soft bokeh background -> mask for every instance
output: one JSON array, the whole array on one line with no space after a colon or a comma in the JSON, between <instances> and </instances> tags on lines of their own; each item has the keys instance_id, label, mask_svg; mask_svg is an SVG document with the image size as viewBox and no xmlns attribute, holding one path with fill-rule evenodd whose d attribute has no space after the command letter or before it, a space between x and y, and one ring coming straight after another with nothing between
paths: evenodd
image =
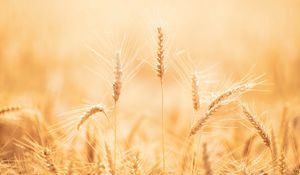
<instances>
[{"instance_id":1,"label":"soft bokeh background","mask_svg":"<svg viewBox=\"0 0 300 175\"><path fill-rule=\"evenodd\" d=\"M105 82L94 73L103 74L101 59L94 54L91 48L111 59L122 41L127 41L121 46L126 47L130 54L137 52L137 60L146 62L134 79L128 80L127 87L123 93L124 99L128 98L148 102L154 95L160 97L155 89L145 94L145 88L156 87L157 79L152 71L155 60L155 38L157 26L162 26L168 40L168 45L170 52L167 58L171 63L178 51L188 53L201 69L213 66L212 73L218 75L217 81L230 77L234 80L238 80L251 70L255 75L266 74L265 78L268 82L264 89L269 92L257 94L266 100L276 98L285 103L290 101L293 103L299 93L300 81L299 77L300 55L299 49L300 43L300 2L296 0L280 0L248 1L228 0L201 1L197 0L181 1L124 1L68 0L64 1L56 0L51 1L23 0L5 0L0 2L0 104L32 102L34 105L55 99L59 101L57 112L61 112L89 100L93 102L105 101L105 97L110 98L111 90L104 87ZM173 78L169 76L168 93L176 92L177 85ZM173 74L171 67L169 74Z\"/></svg>"}]
</instances>

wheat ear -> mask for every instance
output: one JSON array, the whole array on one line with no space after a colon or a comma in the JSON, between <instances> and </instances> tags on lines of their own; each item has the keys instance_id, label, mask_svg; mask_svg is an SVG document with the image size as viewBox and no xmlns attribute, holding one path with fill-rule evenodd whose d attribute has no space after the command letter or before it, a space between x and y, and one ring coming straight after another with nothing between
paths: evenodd
<instances>
[{"instance_id":1,"label":"wheat ear","mask_svg":"<svg viewBox=\"0 0 300 175\"><path fill-rule=\"evenodd\" d=\"M45 161L47 167L49 171L50 172L54 174L58 174L57 169L55 165L51 156L52 156L51 150L47 149L49 148L44 148L43 153L43 158Z\"/></svg>"},{"instance_id":2,"label":"wheat ear","mask_svg":"<svg viewBox=\"0 0 300 175\"><path fill-rule=\"evenodd\" d=\"M131 175L142 175L141 170L140 172L140 167L139 163L140 161L139 154L138 152L133 156L134 157L130 159L132 166L131 164L131 169L130 171Z\"/></svg>"},{"instance_id":3,"label":"wheat ear","mask_svg":"<svg viewBox=\"0 0 300 175\"><path fill-rule=\"evenodd\" d=\"M197 72L194 72L192 76L191 84L192 86L192 97L193 107L195 111L198 111L200 108L200 104L199 99L200 101L199 92L199 81Z\"/></svg>"},{"instance_id":4,"label":"wheat ear","mask_svg":"<svg viewBox=\"0 0 300 175\"><path fill-rule=\"evenodd\" d=\"M160 78L161 92L161 128L162 148L163 166L163 170L165 173L165 143L164 122L164 96L163 83L165 71L164 54L164 48L163 44L164 40L164 35L162 32L161 26L157 28L158 36L158 41L157 56L156 73L159 78Z\"/></svg>"},{"instance_id":5,"label":"wheat ear","mask_svg":"<svg viewBox=\"0 0 300 175\"><path fill-rule=\"evenodd\" d=\"M207 120L221 107L223 106L220 104L217 105L207 111L206 112L202 118L201 118L192 126L189 136L195 135L202 127Z\"/></svg>"},{"instance_id":6,"label":"wheat ear","mask_svg":"<svg viewBox=\"0 0 300 175\"><path fill-rule=\"evenodd\" d=\"M0 108L0 115L2 115L6 113L18 111L21 109L21 106L15 105L17 106L7 106Z\"/></svg>"},{"instance_id":7,"label":"wheat ear","mask_svg":"<svg viewBox=\"0 0 300 175\"><path fill-rule=\"evenodd\" d=\"M119 99L120 95L122 86L122 76L123 72L120 59L121 53L119 52L121 51L117 52L115 61L114 76L113 88L113 92L112 96L114 100L114 101L116 104Z\"/></svg>"},{"instance_id":8,"label":"wheat ear","mask_svg":"<svg viewBox=\"0 0 300 175\"><path fill-rule=\"evenodd\" d=\"M256 130L262 139L265 145L270 148L271 141L262 124L259 123L254 116L250 114L250 113L243 104L242 106L241 104L242 110L244 115L247 119L252 125Z\"/></svg>"},{"instance_id":9,"label":"wheat ear","mask_svg":"<svg viewBox=\"0 0 300 175\"><path fill-rule=\"evenodd\" d=\"M212 101L208 107L208 109L210 109L219 104L223 101L232 96L232 95L239 94L240 94L250 89L251 87L253 87L248 84L242 84L242 85L232 88L226 91L218 96Z\"/></svg>"},{"instance_id":10,"label":"wheat ear","mask_svg":"<svg viewBox=\"0 0 300 175\"><path fill-rule=\"evenodd\" d=\"M95 105L93 106L87 111L85 113L82 117L77 126L77 130L79 130L81 125L84 124L85 121L90 117L95 114L99 112L101 112L106 116L107 116L104 110L104 107L100 105Z\"/></svg>"},{"instance_id":11,"label":"wheat ear","mask_svg":"<svg viewBox=\"0 0 300 175\"><path fill-rule=\"evenodd\" d=\"M281 153L279 157L278 162L279 171L280 175L286 175L286 164L285 160L284 151L281 151Z\"/></svg>"}]
</instances>

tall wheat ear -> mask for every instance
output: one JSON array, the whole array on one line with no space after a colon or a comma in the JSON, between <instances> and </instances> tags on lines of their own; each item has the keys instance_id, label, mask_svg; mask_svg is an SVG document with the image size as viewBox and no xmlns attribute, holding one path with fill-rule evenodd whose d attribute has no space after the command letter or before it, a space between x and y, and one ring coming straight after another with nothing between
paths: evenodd
<instances>
[{"instance_id":1,"label":"tall wheat ear","mask_svg":"<svg viewBox=\"0 0 300 175\"><path fill-rule=\"evenodd\" d=\"M161 136L162 142L161 146L162 148L162 152L163 162L162 160L163 165L163 169L164 173L166 169L165 156L165 133L164 129L165 125L164 120L164 90L163 85L165 72L166 70L165 66L164 49L164 35L161 27L158 27L157 30L157 39L158 37L157 44L157 55L156 59L157 61L155 71L160 80L161 92Z\"/></svg>"},{"instance_id":2,"label":"tall wheat ear","mask_svg":"<svg viewBox=\"0 0 300 175\"><path fill-rule=\"evenodd\" d=\"M104 106L97 104L98 105L94 105L89 108L84 114L81 118L81 119L78 124L77 127L78 131L80 128L86 121L87 120L93 115L97 113L102 112L107 118L106 112L105 114Z\"/></svg>"}]
</instances>

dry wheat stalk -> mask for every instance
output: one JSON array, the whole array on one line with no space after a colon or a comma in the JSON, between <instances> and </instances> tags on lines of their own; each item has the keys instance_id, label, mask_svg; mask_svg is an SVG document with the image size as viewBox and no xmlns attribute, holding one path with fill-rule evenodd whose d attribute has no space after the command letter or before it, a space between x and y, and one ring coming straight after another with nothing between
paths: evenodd
<instances>
[{"instance_id":1,"label":"dry wheat stalk","mask_svg":"<svg viewBox=\"0 0 300 175\"><path fill-rule=\"evenodd\" d=\"M200 104L199 99L200 101L199 92L199 81L197 72L194 72L192 76L192 95L193 107L195 111L198 111L200 108Z\"/></svg>"},{"instance_id":2,"label":"dry wheat stalk","mask_svg":"<svg viewBox=\"0 0 300 175\"><path fill-rule=\"evenodd\" d=\"M120 95L122 86L122 76L123 72L120 59L121 54L119 50L116 55L116 59L114 71L114 77L113 88L113 92L112 96L114 100L114 101L116 104L119 99Z\"/></svg>"},{"instance_id":3,"label":"dry wheat stalk","mask_svg":"<svg viewBox=\"0 0 300 175\"><path fill-rule=\"evenodd\" d=\"M78 131L80 127L80 126L90 117L95 114L99 112L101 112L106 116L107 116L104 110L104 107L101 105L95 105L91 107L90 107L88 111L87 110L83 116L82 116L80 121L79 122L77 126Z\"/></svg>"},{"instance_id":4,"label":"dry wheat stalk","mask_svg":"<svg viewBox=\"0 0 300 175\"><path fill-rule=\"evenodd\" d=\"M6 113L11 112L19 111L21 108L21 106L15 105L13 106L7 106L0 108L0 115L2 115Z\"/></svg>"},{"instance_id":5,"label":"dry wheat stalk","mask_svg":"<svg viewBox=\"0 0 300 175\"><path fill-rule=\"evenodd\" d=\"M208 107L208 109L210 109L219 104L223 101L230 97L231 96L236 94L240 94L250 89L251 87L253 87L248 84L242 84L242 85L235 87L226 91L218 96L212 101Z\"/></svg>"},{"instance_id":6,"label":"dry wheat stalk","mask_svg":"<svg viewBox=\"0 0 300 175\"><path fill-rule=\"evenodd\" d=\"M164 35L163 35L161 27L159 27L157 28L158 36L158 41L157 56L156 73L159 78L160 78L161 92L161 127L162 151L162 155L163 159L162 164L163 162L163 170L165 173L165 143L164 118L164 98L163 81L165 72L164 53L164 48L163 44L164 40Z\"/></svg>"},{"instance_id":7,"label":"dry wheat stalk","mask_svg":"<svg viewBox=\"0 0 300 175\"><path fill-rule=\"evenodd\" d=\"M189 136L195 135L202 127L207 120L221 107L223 106L220 104L217 105L207 111L206 112L202 118L201 118L192 126Z\"/></svg>"},{"instance_id":8,"label":"dry wheat stalk","mask_svg":"<svg viewBox=\"0 0 300 175\"><path fill-rule=\"evenodd\" d=\"M205 175L210 175L214 174L212 172L211 166L209 160L209 156L207 152L207 145L205 142L203 145L203 155L202 157L204 165L205 173Z\"/></svg>"},{"instance_id":9,"label":"dry wheat stalk","mask_svg":"<svg viewBox=\"0 0 300 175\"><path fill-rule=\"evenodd\" d=\"M262 139L265 145L270 148L271 141L262 124L261 124L257 121L256 120L249 112L246 108L246 107L242 105L242 110L244 114L247 119L252 125L256 130Z\"/></svg>"},{"instance_id":10,"label":"dry wheat stalk","mask_svg":"<svg viewBox=\"0 0 300 175\"><path fill-rule=\"evenodd\" d=\"M107 144L105 142L105 147L106 155L108 166L108 170L111 175L115 175L116 174L116 170L113 162L111 152Z\"/></svg>"}]
</instances>

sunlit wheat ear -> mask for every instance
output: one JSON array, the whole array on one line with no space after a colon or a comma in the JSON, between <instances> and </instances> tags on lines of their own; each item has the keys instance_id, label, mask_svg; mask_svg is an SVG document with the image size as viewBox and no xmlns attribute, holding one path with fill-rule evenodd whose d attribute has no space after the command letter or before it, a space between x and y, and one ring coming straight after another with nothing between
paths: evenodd
<instances>
[{"instance_id":1,"label":"sunlit wheat ear","mask_svg":"<svg viewBox=\"0 0 300 175\"><path fill-rule=\"evenodd\" d=\"M82 117L80 121L77 126L77 130L79 130L81 125L84 124L84 123L88 118L97 113L102 112L107 118L106 112L105 114L104 107L101 105L95 105L93 106L87 111L85 113Z\"/></svg>"},{"instance_id":2,"label":"sunlit wheat ear","mask_svg":"<svg viewBox=\"0 0 300 175\"><path fill-rule=\"evenodd\" d=\"M116 104L119 99L120 95L122 86L122 74L123 72L121 63L120 59L121 53L119 50L116 55L115 63L114 74L113 91L113 92L112 96Z\"/></svg>"},{"instance_id":3,"label":"sunlit wheat ear","mask_svg":"<svg viewBox=\"0 0 300 175\"><path fill-rule=\"evenodd\" d=\"M211 109L212 108L216 105L220 103L225 100L231 96L236 94L240 94L244 92L245 92L253 87L249 84L245 84L238 86L230 89L226 91L218 96L212 101L208 107L208 109Z\"/></svg>"},{"instance_id":4,"label":"sunlit wheat ear","mask_svg":"<svg viewBox=\"0 0 300 175\"><path fill-rule=\"evenodd\" d=\"M130 174L133 175L142 175L140 168L140 161L139 154L138 152L133 156L134 157L130 159L131 165Z\"/></svg>"},{"instance_id":5,"label":"sunlit wheat ear","mask_svg":"<svg viewBox=\"0 0 300 175\"><path fill-rule=\"evenodd\" d=\"M279 157L278 162L279 171L280 175L286 175L287 169L286 168L286 164L285 160L284 151L282 151Z\"/></svg>"},{"instance_id":6,"label":"sunlit wheat ear","mask_svg":"<svg viewBox=\"0 0 300 175\"><path fill-rule=\"evenodd\" d=\"M0 115L2 115L6 113L13 112L21 110L22 107L17 105L13 105L15 106L7 106L0 108Z\"/></svg>"},{"instance_id":7,"label":"sunlit wheat ear","mask_svg":"<svg viewBox=\"0 0 300 175\"><path fill-rule=\"evenodd\" d=\"M115 175L116 173L115 167L113 162L111 152L107 144L105 142L105 149L106 155L108 166L108 168L107 168L109 172L111 175Z\"/></svg>"},{"instance_id":8,"label":"sunlit wheat ear","mask_svg":"<svg viewBox=\"0 0 300 175\"><path fill-rule=\"evenodd\" d=\"M205 142L202 147L203 149L202 157L204 165L205 173L205 175L210 175L214 174L212 172L211 165L209 161L209 156L207 152L207 145Z\"/></svg>"},{"instance_id":9,"label":"sunlit wheat ear","mask_svg":"<svg viewBox=\"0 0 300 175\"><path fill-rule=\"evenodd\" d=\"M157 53L157 57L156 70L155 68L157 76L162 80L163 80L164 75L165 71L164 54L164 44L163 46L164 39L164 35L163 35L161 27L159 27L157 28L158 34L158 38L157 45L158 43Z\"/></svg>"},{"instance_id":10,"label":"sunlit wheat ear","mask_svg":"<svg viewBox=\"0 0 300 175\"><path fill-rule=\"evenodd\" d=\"M49 171L50 172L54 174L58 174L57 168L56 167L52 158L52 153L50 149L46 148L44 148L42 155L47 167Z\"/></svg>"},{"instance_id":11,"label":"sunlit wheat ear","mask_svg":"<svg viewBox=\"0 0 300 175\"><path fill-rule=\"evenodd\" d=\"M220 104L217 105L207 111L206 112L203 117L202 117L192 126L189 136L192 136L196 134L202 127L211 116L221 107L223 106Z\"/></svg>"},{"instance_id":12,"label":"sunlit wheat ear","mask_svg":"<svg viewBox=\"0 0 300 175\"><path fill-rule=\"evenodd\" d=\"M192 97L193 107L195 111L198 111L200 108L200 104L199 99L200 101L199 92L199 80L197 72L194 72L192 76L192 81L191 79L192 85Z\"/></svg>"},{"instance_id":13,"label":"sunlit wheat ear","mask_svg":"<svg viewBox=\"0 0 300 175\"><path fill-rule=\"evenodd\" d=\"M250 113L244 105L241 105L242 111L247 120L250 122L262 139L265 145L270 148L271 141L262 124L259 123L254 116L250 114Z\"/></svg>"}]
</instances>

